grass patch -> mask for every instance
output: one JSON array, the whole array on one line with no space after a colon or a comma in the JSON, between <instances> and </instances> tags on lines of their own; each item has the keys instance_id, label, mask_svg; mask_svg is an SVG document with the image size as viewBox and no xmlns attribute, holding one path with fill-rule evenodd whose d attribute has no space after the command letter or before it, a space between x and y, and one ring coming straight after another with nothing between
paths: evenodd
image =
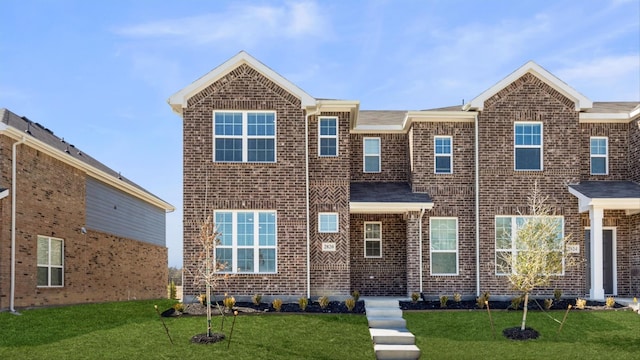
<instances>
[{"instance_id":1,"label":"grass patch","mask_svg":"<svg viewBox=\"0 0 640 360\"><path fill-rule=\"evenodd\" d=\"M366 318L362 315L312 315L308 314L258 315L240 315L236 321L230 349L227 351L227 341L209 345L192 344L190 340L193 335L206 332L206 317L164 318L174 342L173 347L169 342L160 319L155 312L154 303L162 310L169 308L174 302L166 300L152 301L136 301L30 310L22 311L22 317L0 312L0 359L22 359L27 358L52 359L171 359L228 357L238 359L330 359L375 358L369 336ZM218 317L214 317L213 330L220 332L220 322ZM227 321L223 332L228 336L231 322Z\"/></svg>"},{"instance_id":2,"label":"grass patch","mask_svg":"<svg viewBox=\"0 0 640 360\"><path fill-rule=\"evenodd\" d=\"M560 324L542 312L529 312L527 326L536 329L540 334L539 339L526 341L513 341L502 336L502 329L521 325L522 311L492 311L496 332L494 339L486 311L427 311L425 312L405 312L404 316L407 320L408 329L414 333L417 345L425 355L432 349L437 350L438 358L449 359L491 359L547 359L566 358L597 359L605 358L618 359L637 359L640 352L640 317L632 311L571 311L561 333L557 333ZM564 311L551 311L549 315L561 322Z\"/></svg>"}]
</instances>

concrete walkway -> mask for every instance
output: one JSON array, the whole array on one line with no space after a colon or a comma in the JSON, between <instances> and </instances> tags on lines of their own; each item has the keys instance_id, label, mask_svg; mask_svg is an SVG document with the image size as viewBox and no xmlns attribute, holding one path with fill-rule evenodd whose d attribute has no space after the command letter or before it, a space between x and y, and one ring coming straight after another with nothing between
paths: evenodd
<instances>
[{"instance_id":1,"label":"concrete walkway","mask_svg":"<svg viewBox=\"0 0 640 360\"><path fill-rule=\"evenodd\" d=\"M413 334L406 329L406 321L402 316L402 311L399 306L399 300L392 298L363 298L371 336L374 345L374 349L377 359L419 359L421 353L419 348L415 344L415 338Z\"/></svg>"}]
</instances>

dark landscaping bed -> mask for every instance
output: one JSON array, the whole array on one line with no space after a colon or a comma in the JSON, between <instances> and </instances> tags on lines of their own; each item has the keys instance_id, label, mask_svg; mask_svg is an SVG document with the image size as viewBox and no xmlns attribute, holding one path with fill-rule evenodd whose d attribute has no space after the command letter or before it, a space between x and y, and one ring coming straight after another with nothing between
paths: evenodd
<instances>
[{"instance_id":1,"label":"dark landscaping bed","mask_svg":"<svg viewBox=\"0 0 640 360\"><path fill-rule=\"evenodd\" d=\"M480 309L475 300L466 300L458 302L451 300L447 301L446 307L442 307L439 300L421 300L416 302L406 301L400 301L401 310L465 310ZM566 310L569 304L575 309L576 299L562 299L557 301L555 299L549 310ZM501 310L515 310L512 305L511 301L491 301L490 299L489 304L490 309ZM544 309L544 301L540 299L530 299L528 307L529 310L539 310ZM592 301L587 301L585 309L603 309L606 307L604 302ZM616 303L614 308L622 308L623 306ZM522 311L522 303L517 309Z\"/></svg>"}]
</instances>

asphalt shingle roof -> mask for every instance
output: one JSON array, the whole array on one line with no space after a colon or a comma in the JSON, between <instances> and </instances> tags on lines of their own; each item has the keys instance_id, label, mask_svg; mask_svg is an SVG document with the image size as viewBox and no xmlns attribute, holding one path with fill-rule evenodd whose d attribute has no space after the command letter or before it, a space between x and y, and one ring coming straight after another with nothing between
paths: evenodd
<instances>
[{"instance_id":1,"label":"asphalt shingle roof","mask_svg":"<svg viewBox=\"0 0 640 360\"><path fill-rule=\"evenodd\" d=\"M578 184L568 185L588 198L612 199L620 198L636 198L640 199L640 184L630 181L583 181Z\"/></svg>"},{"instance_id":2,"label":"asphalt shingle roof","mask_svg":"<svg viewBox=\"0 0 640 360\"><path fill-rule=\"evenodd\" d=\"M402 182L355 182L350 184L350 202L366 202L399 203L429 203L433 201L427 193L414 193L408 183Z\"/></svg>"}]
</instances>

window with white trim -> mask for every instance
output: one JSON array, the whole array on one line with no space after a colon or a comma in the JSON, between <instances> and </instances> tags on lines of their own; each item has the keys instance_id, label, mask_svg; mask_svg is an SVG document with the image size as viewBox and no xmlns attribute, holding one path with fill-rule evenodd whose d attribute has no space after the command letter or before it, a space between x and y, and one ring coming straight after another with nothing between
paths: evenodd
<instances>
[{"instance_id":1,"label":"window with white trim","mask_svg":"<svg viewBox=\"0 0 640 360\"><path fill-rule=\"evenodd\" d=\"M518 254L526 251L525 246L517 242L517 233L524 225L527 221L540 221L551 220L557 231L550 249L551 253L556 253L557 256L549 256L554 261L561 261L563 264L555 264L562 267L558 275L564 274L563 244L564 232L564 218L561 216L495 216L495 255L496 275L507 275L514 271L513 266L518 260Z\"/></svg>"},{"instance_id":2,"label":"window with white trim","mask_svg":"<svg viewBox=\"0 0 640 360\"><path fill-rule=\"evenodd\" d=\"M590 137L590 173L593 175L608 175L608 137Z\"/></svg>"},{"instance_id":3,"label":"window with white trim","mask_svg":"<svg viewBox=\"0 0 640 360\"><path fill-rule=\"evenodd\" d=\"M318 231L321 233L338 233L338 213L319 213L318 218Z\"/></svg>"},{"instance_id":4,"label":"window with white trim","mask_svg":"<svg viewBox=\"0 0 640 360\"><path fill-rule=\"evenodd\" d=\"M277 269L276 253L277 245L276 211L215 211L215 223L219 236L219 243L216 249L216 258L219 263L225 265L224 272L239 273L275 273Z\"/></svg>"},{"instance_id":5,"label":"window with white trim","mask_svg":"<svg viewBox=\"0 0 640 360\"><path fill-rule=\"evenodd\" d=\"M276 114L272 111L215 111L214 116L214 162L276 162Z\"/></svg>"},{"instance_id":6,"label":"window with white trim","mask_svg":"<svg viewBox=\"0 0 640 360\"><path fill-rule=\"evenodd\" d=\"M542 123L538 122L516 122L514 125L514 156L515 170L526 171L539 171L543 170L543 146Z\"/></svg>"},{"instance_id":7,"label":"window with white trim","mask_svg":"<svg viewBox=\"0 0 640 360\"><path fill-rule=\"evenodd\" d=\"M449 174L453 173L452 166L452 160L453 156L452 147L452 136L435 136L434 139L435 169L435 174Z\"/></svg>"},{"instance_id":8,"label":"window with white trim","mask_svg":"<svg viewBox=\"0 0 640 360\"><path fill-rule=\"evenodd\" d=\"M64 241L61 239L44 236L37 236L37 287L60 287L64 286Z\"/></svg>"},{"instance_id":9,"label":"window with white trim","mask_svg":"<svg viewBox=\"0 0 640 360\"><path fill-rule=\"evenodd\" d=\"M365 137L363 140L363 171L366 172L377 173L381 171L381 163L380 138Z\"/></svg>"},{"instance_id":10,"label":"window with white trim","mask_svg":"<svg viewBox=\"0 0 640 360\"><path fill-rule=\"evenodd\" d=\"M458 275L458 218L430 218L430 241L431 263L431 275Z\"/></svg>"},{"instance_id":11,"label":"window with white trim","mask_svg":"<svg viewBox=\"0 0 640 360\"><path fill-rule=\"evenodd\" d=\"M382 222L364 222L364 250L365 258L382 258L382 237L381 230Z\"/></svg>"},{"instance_id":12,"label":"window with white trim","mask_svg":"<svg viewBox=\"0 0 640 360\"><path fill-rule=\"evenodd\" d=\"M318 141L319 139L318 150L319 156L325 156L329 157L338 155L338 117L319 117L319 127L318 131L319 135Z\"/></svg>"}]
</instances>

